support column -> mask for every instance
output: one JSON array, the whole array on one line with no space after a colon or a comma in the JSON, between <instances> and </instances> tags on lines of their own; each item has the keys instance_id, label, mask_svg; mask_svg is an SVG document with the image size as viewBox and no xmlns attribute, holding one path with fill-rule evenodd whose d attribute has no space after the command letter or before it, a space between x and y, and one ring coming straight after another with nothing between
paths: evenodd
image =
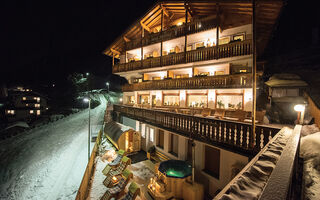
<instances>
[{"instance_id":1,"label":"support column","mask_svg":"<svg viewBox=\"0 0 320 200\"><path fill-rule=\"evenodd\" d=\"M255 122L256 118L256 18L256 1L254 0L252 0L252 5L253 9L252 16L252 41L253 55L252 60L253 58L252 75L252 116L252 132L251 137L252 147L254 147L255 131L256 126Z\"/></svg>"},{"instance_id":2,"label":"support column","mask_svg":"<svg viewBox=\"0 0 320 200\"><path fill-rule=\"evenodd\" d=\"M141 42L140 40L141 46L140 44L141 48L141 67L143 67L143 46L142 42L144 34L144 29L141 25Z\"/></svg>"},{"instance_id":3,"label":"support column","mask_svg":"<svg viewBox=\"0 0 320 200\"><path fill-rule=\"evenodd\" d=\"M162 32L160 32L161 36L160 49L160 66L162 67L163 64L162 63L163 49L163 8L161 11L161 27L160 31Z\"/></svg>"},{"instance_id":4,"label":"support column","mask_svg":"<svg viewBox=\"0 0 320 200\"><path fill-rule=\"evenodd\" d=\"M114 56L115 58L114 53L111 54L113 54L112 61L112 66L114 66Z\"/></svg>"},{"instance_id":5,"label":"support column","mask_svg":"<svg viewBox=\"0 0 320 200\"><path fill-rule=\"evenodd\" d=\"M184 24L185 28L184 26L185 38L185 44L184 51L185 63L187 63L187 59L186 55L187 51L186 53L187 49L187 27L188 17L187 8L187 4L185 1L185 26Z\"/></svg>"},{"instance_id":6,"label":"support column","mask_svg":"<svg viewBox=\"0 0 320 200\"><path fill-rule=\"evenodd\" d=\"M220 13L219 3L217 3L216 6L216 13L217 11L216 16L216 22L217 20L216 29L216 55L217 53L217 52L219 44L219 36L220 22L220 18L219 11ZM218 59L218 56L215 57Z\"/></svg>"}]
</instances>

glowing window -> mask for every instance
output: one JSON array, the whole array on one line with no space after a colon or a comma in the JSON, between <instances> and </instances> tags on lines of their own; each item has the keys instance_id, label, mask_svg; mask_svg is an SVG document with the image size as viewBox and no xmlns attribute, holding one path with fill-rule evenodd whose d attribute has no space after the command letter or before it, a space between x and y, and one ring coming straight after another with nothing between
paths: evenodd
<instances>
[{"instance_id":1,"label":"glowing window","mask_svg":"<svg viewBox=\"0 0 320 200\"><path fill-rule=\"evenodd\" d=\"M154 142L154 129L152 128L149 129L150 135L150 141L153 142Z\"/></svg>"},{"instance_id":2,"label":"glowing window","mask_svg":"<svg viewBox=\"0 0 320 200\"><path fill-rule=\"evenodd\" d=\"M21 98L24 100L26 100L26 97Z\"/></svg>"},{"instance_id":3,"label":"glowing window","mask_svg":"<svg viewBox=\"0 0 320 200\"><path fill-rule=\"evenodd\" d=\"M33 114L35 112L32 110L30 110L30 114Z\"/></svg>"},{"instance_id":4,"label":"glowing window","mask_svg":"<svg viewBox=\"0 0 320 200\"><path fill-rule=\"evenodd\" d=\"M41 111L39 110L38 109L36 114L39 115L40 115Z\"/></svg>"}]
</instances>

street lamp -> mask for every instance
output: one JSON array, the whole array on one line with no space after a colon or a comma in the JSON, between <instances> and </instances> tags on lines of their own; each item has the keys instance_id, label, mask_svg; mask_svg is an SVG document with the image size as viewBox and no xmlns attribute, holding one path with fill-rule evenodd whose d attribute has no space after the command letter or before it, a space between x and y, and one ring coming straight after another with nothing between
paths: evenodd
<instances>
[{"instance_id":1,"label":"street lamp","mask_svg":"<svg viewBox=\"0 0 320 200\"><path fill-rule=\"evenodd\" d=\"M86 75L87 76L91 75L87 72Z\"/></svg>"},{"instance_id":2,"label":"street lamp","mask_svg":"<svg viewBox=\"0 0 320 200\"><path fill-rule=\"evenodd\" d=\"M107 90L108 94L109 92L109 82L106 82Z\"/></svg>"},{"instance_id":3,"label":"street lamp","mask_svg":"<svg viewBox=\"0 0 320 200\"><path fill-rule=\"evenodd\" d=\"M90 117L91 103L91 99L89 98L84 98L83 101L87 103L88 102L89 113L88 120L88 163L90 159Z\"/></svg>"},{"instance_id":4,"label":"street lamp","mask_svg":"<svg viewBox=\"0 0 320 200\"><path fill-rule=\"evenodd\" d=\"M303 124L305 109L305 105L301 104L298 104L294 106L294 110L298 112L297 121L298 124Z\"/></svg>"}]
</instances>

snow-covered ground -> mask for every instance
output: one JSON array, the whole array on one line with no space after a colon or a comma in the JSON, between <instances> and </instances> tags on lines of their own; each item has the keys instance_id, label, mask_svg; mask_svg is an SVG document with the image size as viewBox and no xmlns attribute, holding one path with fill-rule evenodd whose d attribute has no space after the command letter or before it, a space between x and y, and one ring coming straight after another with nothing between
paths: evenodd
<instances>
[{"instance_id":1,"label":"snow-covered ground","mask_svg":"<svg viewBox=\"0 0 320 200\"><path fill-rule=\"evenodd\" d=\"M304 161L303 172L303 183L304 199L309 200L320 200L320 132L318 127L314 125L309 126L304 126L301 133L303 137L302 137L301 141L300 150L300 154Z\"/></svg>"},{"instance_id":2,"label":"snow-covered ground","mask_svg":"<svg viewBox=\"0 0 320 200\"><path fill-rule=\"evenodd\" d=\"M87 145L88 139L88 109L85 110L44 126L33 129L18 137L8 139L0 142L0 200L8 200L31 199L38 200L74 199L82 179L88 160L88 149ZM105 111L106 101L102 94L100 97L101 105L91 111L91 123L93 127L92 133L94 134L99 129L97 125L102 125ZM92 150L94 143L91 143Z\"/></svg>"}]
</instances>

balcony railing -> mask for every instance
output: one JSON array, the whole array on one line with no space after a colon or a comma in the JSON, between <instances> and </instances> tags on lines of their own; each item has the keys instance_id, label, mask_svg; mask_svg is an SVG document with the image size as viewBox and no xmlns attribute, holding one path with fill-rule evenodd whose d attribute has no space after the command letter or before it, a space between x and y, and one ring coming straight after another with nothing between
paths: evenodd
<instances>
[{"instance_id":1,"label":"balcony railing","mask_svg":"<svg viewBox=\"0 0 320 200\"><path fill-rule=\"evenodd\" d=\"M245 195L247 199L274 200L297 199L301 199L301 183L299 183L302 175L300 166L301 162L299 158L299 152L301 129L301 125L297 125L293 131L288 128L284 128L263 148L242 170L238 175L231 180L214 199L214 200L235 199L242 199ZM247 188L251 188L248 191Z\"/></svg>"},{"instance_id":2,"label":"balcony railing","mask_svg":"<svg viewBox=\"0 0 320 200\"><path fill-rule=\"evenodd\" d=\"M246 41L233 42L233 43L221 45L214 47L203 48L195 50L173 54L168 55L160 57L153 58L149 58L142 61L136 61L127 63L117 64L113 66L113 73L129 71L156 67L173 65L187 63L202 61L217 59L239 56L248 55L252 54L251 40L244 40Z\"/></svg>"},{"instance_id":3,"label":"balcony railing","mask_svg":"<svg viewBox=\"0 0 320 200\"><path fill-rule=\"evenodd\" d=\"M191 34L211 29L215 28L216 24L215 19L205 19L205 20L194 22L188 23L185 25L177 26L169 28L168 29L163 31L162 34L160 32L147 35L141 39L136 39L126 43L126 50L130 50L132 49L139 48L142 46L140 45L145 46L153 44L183 36L186 34Z\"/></svg>"},{"instance_id":4,"label":"balcony railing","mask_svg":"<svg viewBox=\"0 0 320 200\"><path fill-rule=\"evenodd\" d=\"M144 90L151 90L158 89L162 90L171 89L186 89L184 88L193 89L226 88L248 88L252 87L251 80L252 74L239 74L235 75L227 75L211 76L207 76L187 78L175 79L157 80L138 83L124 85L121 90L124 92Z\"/></svg>"},{"instance_id":5,"label":"balcony railing","mask_svg":"<svg viewBox=\"0 0 320 200\"><path fill-rule=\"evenodd\" d=\"M122 105L114 105L114 111L119 114L137 120L177 133L183 136L216 146L247 155L252 155L260 151L279 130L279 129L261 125L256 125L256 133L255 137L252 137L251 128L251 124L247 123L238 122L223 120L202 117L194 116L163 111L140 108Z\"/></svg>"}]
</instances>

